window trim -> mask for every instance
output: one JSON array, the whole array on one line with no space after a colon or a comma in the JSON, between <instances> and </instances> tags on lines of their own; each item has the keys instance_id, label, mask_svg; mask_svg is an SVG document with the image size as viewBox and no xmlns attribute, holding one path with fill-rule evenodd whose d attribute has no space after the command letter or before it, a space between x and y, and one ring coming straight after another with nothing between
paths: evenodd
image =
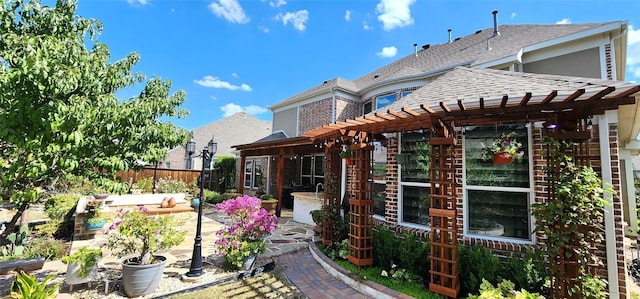
<instances>
[{"instance_id":1,"label":"window trim","mask_svg":"<svg viewBox=\"0 0 640 299\"><path fill-rule=\"evenodd\" d=\"M398 224L407 227L428 231L432 230L430 226L423 225L410 222L405 222L403 218L404 187L406 186L415 187L420 187L427 188L430 194L431 183L417 182L402 182L402 169L405 165L398 163L398 171L397 175L398 185L398 189L397 200L398 198L397 220ZM402 135L401 132L398 136L398 153L402 154Z\"/></svg>"},{"instance_id":2,"label":"window trim","mask_svg":"<svg viewBox=\"0 0 640 299\"><path fill-rule=\"evenodd\" d=\"M467 167L466 162L466 136L463 134L462 143L462 161L463 165L462 172L463 220L463 237L473 239L506 242L515 244L532 245L536 244L535 225L535 219L531 211L531 206L535 201L535 185L534 166L533 143L532 129L528 126L527 131L527 155L529 155L528 161L529 183L529 187L514 187L492 186L487 186L467 185L466 174ZM482 235L472 234L469 233L469 205L468 190L491 191L499 191L523 193L527 194L528 213L530 230L530 239L522 239L511 237L502 237Z\"/></svg>"}]
</instances>

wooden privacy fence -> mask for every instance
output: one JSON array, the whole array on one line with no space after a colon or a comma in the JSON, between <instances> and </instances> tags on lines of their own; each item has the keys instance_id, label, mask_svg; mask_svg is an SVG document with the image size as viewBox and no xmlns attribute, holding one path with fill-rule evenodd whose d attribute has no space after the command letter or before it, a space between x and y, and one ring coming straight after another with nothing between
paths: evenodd
<instances>
[{"instance_id":1,"label":"wooden privacy fence","mask_svg":"<svg viewBox=\"0 0 640 299\"><path fill-rule=\"evenodd\" d=\"M136 183L138 180L150 177L153 178L154 176L154 169L156 172L156 181L162 178L166 179L169 177L183 181L188 184L191 184L194 180L199 178L201 171L199 170L175 169L165 169L161 168L155 169L152 167L147 167L143 169L136 171L130 170L117 173L117 176L121 178L123 182L129 182L130 178L132 183Z\"/></svg>"}]
</instances>

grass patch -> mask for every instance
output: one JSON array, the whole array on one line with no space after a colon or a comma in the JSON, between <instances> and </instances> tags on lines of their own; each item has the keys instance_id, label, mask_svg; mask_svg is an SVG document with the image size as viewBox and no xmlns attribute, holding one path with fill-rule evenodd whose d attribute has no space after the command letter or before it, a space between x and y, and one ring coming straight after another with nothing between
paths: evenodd
<instances>
[{"instance_id":1,"label":"grass patch","mask_svg":"<svg viewBox=\"0 0 640 299\"><path fill-rule=\"evenodd\" d=\"M441 295L431 292L421 283L410 281L404 281L381 276L383 268L376 266L361 268L358 267L346 260L336 259L334 262L351 273L358 275L363 280L369 280L394 290L419 299L444 298ZM318 248L324 253L325 246L318 244Z\"/></svg>"}]
</instances>

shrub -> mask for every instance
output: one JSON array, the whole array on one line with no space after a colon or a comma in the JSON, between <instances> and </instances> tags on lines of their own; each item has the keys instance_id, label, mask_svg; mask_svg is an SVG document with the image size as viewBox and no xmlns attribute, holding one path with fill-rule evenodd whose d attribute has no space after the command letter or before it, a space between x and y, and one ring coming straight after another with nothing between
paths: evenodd
<instances>
[{"instance_id":1,"label":"shrub","mask_svg":"<svg viewBox=\"0 0 640 299\"><path fill-rule=\"evenodd\" d=\"M517 291L514 290L514 285L511 281L507 280L503 280L495 287L490 283L487 280L483 279L480 288L480 296L472 295L467 298L472 299L485 299L483 298L492 299L512 298L517 299L534 299L545 298L535 293L530 293L525 290Z\"/></svg>"},{"instance_id":2,"label":"shrub","mask_svg":"<svg viewBox=\"0 0 640 299\"><path fill-rule=\"evenodd\" d=\"M204 191L205 198L205 202L212 204L217 204L225 200L225 199L224 195L217 192L206 189Z\"/></svg>"},{"instance_id":3,"label":"shrub","mask_svg":"<svg viewBox=\"0 0 640 299\"><path fill-rule=\"evenodd\" d=\"M546 268L547 263L544 260L544 256L538 251L528 250L524 256L513 256L509 258L504 266L504 276L510 278L514 283L516 289L525 289L532 292L538 293L545 296L549 296L549 290L546 284L549 278L548 272Z\"/></svg>"},{"instance_id":4,"label":"shrub","mask_svg":"<svg viewBox=\"0 0 640 299\"><path fill-rule=\"evenodd\" d=\"M382 225L374 228L373 245L373 250L374 264L391 271L395 268L394 273L398 272L399 274L405 271L410 272L405 275L412 276L416 274L421 276L424 281L429 280L429 270L430 266L429 251L429 245L428 241L420 240L410 233L398 234L386 226Z\"/></svg>"},{"instance_id":5,"label":"shrub","mask_svg":"<svg viewBox=\"0 0 640 299\"><path fill-rule=\"evenodd\" d=\"M459 246L459 274L461 278L461 294L465 295L480 289L481 284L483 279L487 280L489 283L494 284L498 283L500 273L502 268L498 257L493 254L489 249L480 246L477 243L474 247Z\"/></svg>"},{"instance_id":6,"label":"shrub","mask_svg":"<svg viewBox=\"0 0 640 299\"><path fill-rule=\"evenodd\" d=\"M136 189L141 189L143 193L147 193L152 192L153 184L153 177L145 177L147 178L142 178L137 181L134 185Z\"/></svg>"},{"instance_id":7,"label":"shrub","mask_svg":"<svg viewBox=\"0 0 640 299\"><path fill-rule=\"evenodd\" d=\"M31 239L28 243L26 247L26 255L30 257L45 257L46 260L54 260L60 258L63 254L64 256L67 246L63 241L50 237L42 236Z\"/></svg>"},{"instance_id":8,"label":"shrub","mask_svg":"<svg viewBox=\"0 0 640 299\"><path fill-rule=\"evenodd\" d=\"M186 183L182 181L177 179L172 179L170 176L166 178L160 178L156 184L157 191L160 193L180 193L184 192L187 188L187 184Z\"/></svg>"},{"instance_id":9,"label":"shrub","mask_svg":"<svg viewBox=\"0 0 640 299\"><path fill-rule=\"evenodd\" d=\"M343 260L347 260L348 258L349 253L349 249L348 245L349 241L348 239L345 239L340 242L334 242L325 247L325 252L327 256L333 260L337 258L339 258Z\"/></svg>"},{"instance_id":10,"label":"shrub","mask_svg":"<svg viewBox=\"0 0 640 299\"><path fill-rule=\"evenodd\" d=\"M56 277L56 274L50 274L41 282L39 282L36 276L32 274L28 274L21 270L18 270L12 283L10 288L11 290L11 298L40 298L44 299L57 297L60 285L58 284L53 284L49 286L50 282Z\"/></svg>"},{"instance_id":11,"label":"shrub","mask_svg":"<svg viewBox=\"0 0 640 299\"><path fill-rule=\"evenodd\" d=\"M48 198L45 202L45 211L48 217L53 220L58 219L62 220L66 215L69 211L74 211L76 205L78 201L78 196L74 195L64 194L59 195L55 195Z\"/></svg>"},{"instance_id":12,"label":"shrub","mask_svg":"<svg viewBox=\"0 0 640 299\"><path fill-rule=\"evenodd\" d=\"M230 199L234 199L238 197L242 197L244 195L240 193L235 189L229 189L227 192L223 193L224 200Z\"/></svg>"}]
</instances>

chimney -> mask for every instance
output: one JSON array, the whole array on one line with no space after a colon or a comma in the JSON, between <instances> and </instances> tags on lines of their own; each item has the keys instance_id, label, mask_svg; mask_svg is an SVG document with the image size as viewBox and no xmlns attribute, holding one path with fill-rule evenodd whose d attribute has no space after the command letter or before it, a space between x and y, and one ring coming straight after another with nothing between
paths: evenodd
<instances>
[{"instance_id":1,"label":"chimney","mask_svg":"<svg viewBox=\"0 0 640 299\"><path fill-rule=\"evenodd\" d=\"M498 12L499 11L495 10L491 13L493 14L494 22L494 28L493 37L499 36L500 34L498 30L497 19L497 14Z\"/></svg>"},{"instance_id":2,"label":"chimney","mask_svg":"<svg viewBox=\"0 0 640 299\"><path fill-rule=\"evenodd\" d=\"M452 34L451 36L452 29L448 29L448 43L452 43Z\"/></svg>"},{"instance_id":3,"label":"chimney","mask_svg":"<svg viewBox=\"0 0 640 299\"><path fill-rule=\"evenodd\" d=\"M414 48L414 54L417 58L418 55L417 50L418 52L417 48L417 45L419 44L415 43L413 44Z\"/></svg>"}]
</instances>

